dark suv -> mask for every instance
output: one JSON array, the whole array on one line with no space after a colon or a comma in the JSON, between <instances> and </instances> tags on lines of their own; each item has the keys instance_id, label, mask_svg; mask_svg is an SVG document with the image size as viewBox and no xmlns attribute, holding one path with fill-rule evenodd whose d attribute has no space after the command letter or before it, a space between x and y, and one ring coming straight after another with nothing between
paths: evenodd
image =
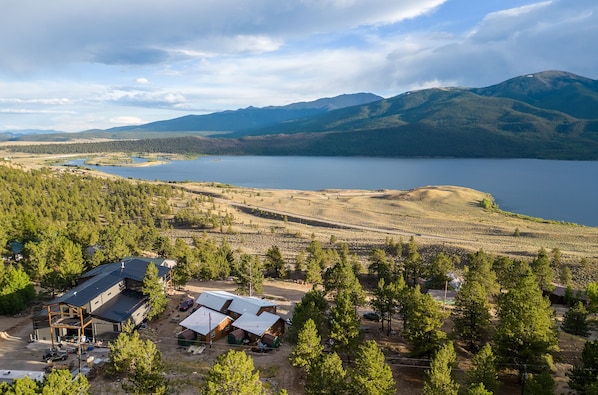
<instances>
[{"instance_id":1,"label":"dark suv","mask_svg":"<svg viewBox=\"0 0 598 395\"><path fill-rule=\"evenodd\" d=\"M56 350L52 351L48 351L43 355L42 360L42 361L46 361L48 363L61 360L67 360L68 356L68 352L63 350Z\"/></svg>"},{"instance_id":2,"label":"dark suv","mask_svg":"<svg viewBox=\"0 0 598 395\"><path fill-rule=\"evenodd\" d=\"M363 317L368 320L379 322L381 321L381 316L375 312L367 312L363 314Z\"/></svg>"},{"instance_id":3,"label":"dark suv","mask_svg":"<svg viewBox=\"0 0 598 395\"><path fill-rule=\"evenodd\" d=\"M184 300L179 307L179 311L186 311L194 305L194 299L190 298Z\"/></svg>"}]
</instances>

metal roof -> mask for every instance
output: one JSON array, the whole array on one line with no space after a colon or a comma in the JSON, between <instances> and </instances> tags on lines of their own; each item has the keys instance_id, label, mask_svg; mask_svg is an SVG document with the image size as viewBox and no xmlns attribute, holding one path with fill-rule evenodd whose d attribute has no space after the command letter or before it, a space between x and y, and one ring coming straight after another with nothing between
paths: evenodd
<instances>
[{"instance_id":1,"label":"metal roof","mask_svg":"<svg viewBox=\"0 0 598 395\"><path fill-rule=\"evenodd\" d=\"M200 294L196 302L200 305L205 306L213 310L218 311L222 311L226 303L234 299L237 295L224 291L205 291Z\"/></svg>"},{"instance_id":2,"label":"metal roof","mask_svg":"<svg viewBox=\"0 0 598 395\"><path fill-rule=\"evenodd\" d=\"M262 307L271 307L278 306L274 303L266 300L253 297L241 297L235 295L233 301L227 309L238 314L244 314L248 313L253 314L257 314Z\"/></svg>"},{"instance_id":3,"label":"metal roof","mask_svg":"<svg viewBox=\"0 0 598 395\"><path fill-rule=\"evenodd\" d=\"M206 307L201 307L185 319L178 324L181 326L193 330L193 331L205 336L212 330L210 329L217 327L221 323L226 320L233 322L233 319L226 315L210 309Z\"/></svg>"},{"instance_id":4,"label":"metal roof","mask_svg":"<svg viewBox=\"0 0 598 395\"><path fill-rule=\"evenodd\" d=\"M142 283L149 263L155 263L154 260L147 258L129 258L120 262L101 265L85 273L82 277L92 277L48 303L49 304L63 303L79 307L84 306L96 297L111 287L126 279L131 279ZM157 266L158 270L158 277L163 277L168 273L170 269L164 266Z\"/></svg>"},{"instance_id":5,"label":"metal roof","mask_svg":"<svg viewBox=\"0 0 598 395\"><path fill-rule=\"evenodd\" d=\"M245 331L258 336L263 336L266 332L269 329L276 324L277 321L282 318L278 315L267 312L264 312L258 316L253 314L246 313L233 322L233 327L245 330Z\"/></svg>"},{"instance_id":6,"label":"metal roof","mask_svg":"<svg viewBox=\"0 0 598 395\"><path fill-rule=\"evenodd\" d=\"M91 316L115 323L124 322L128 319L141 307L145 304L147 298L143 297L143 295L135 295L137 296L122 294L122 293L113 298L98 309L93 312Z\"/></svg>"}]
</instances>

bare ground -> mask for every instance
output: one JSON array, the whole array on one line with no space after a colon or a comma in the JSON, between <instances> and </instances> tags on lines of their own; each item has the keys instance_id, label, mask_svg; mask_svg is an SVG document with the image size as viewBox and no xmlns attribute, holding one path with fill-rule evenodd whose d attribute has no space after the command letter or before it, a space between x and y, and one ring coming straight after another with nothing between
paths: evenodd
<instances>
[{"instance_id":1,"label":"bare ground","mask_svg":"<svg viewBox=\"0 0 598 395\"><path fill-rule=\"evenodd\" d=\"M325 244L331 240L348 243L351 252L366 258L372 248L382 248L386 238L408 240L412 235L422 250L468 253L482 249L487 252L519 259L529 259L535 256L540 248L551 250L559 247L564 261L574 266L584 257L594 264L598 258L598 228L523 218L499 211L484 210L479 203L488 195L468 188L448 186L434 186L405 191L367 191L333 190L319 191L269 190L216 186L208 184L189 183L182 186L187 191L214 196L212 205L222 212L234 214L235 222L230 228L198 230L196 234L207 231L213 237L226 239L236 247L253 254L263 255L270 246L277 244L290 260L314 238ZM172 237L184 237L194 234L194 229L176 229L171 232Z\"/></svg>"}]
</instances>

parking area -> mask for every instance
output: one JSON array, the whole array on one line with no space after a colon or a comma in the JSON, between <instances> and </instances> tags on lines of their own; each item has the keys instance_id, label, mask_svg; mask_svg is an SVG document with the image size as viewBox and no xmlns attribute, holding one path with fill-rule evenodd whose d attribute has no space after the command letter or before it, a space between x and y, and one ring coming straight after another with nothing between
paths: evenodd
<instances>
[{"instance_id":1,"label":"parking area","mask_svg":"<svg viewBox=\"0 0 598 395\"><path fill-rule=\"evenodd\" d=\"M59 368L78 369L80 365L82 369L88 365L88 361L97 360L107 357L108 353L108 348L88 350L84 346L79 356L76 344L64 343L61 348L67 358L63 360L62 356L55 361L48 363L44 355L51 350L53 344L49 341L30 342L31 322L30 317L2 317L0 320L0 372L17 371L44 372L52 365Z\"/></svg>"}]
</instances>

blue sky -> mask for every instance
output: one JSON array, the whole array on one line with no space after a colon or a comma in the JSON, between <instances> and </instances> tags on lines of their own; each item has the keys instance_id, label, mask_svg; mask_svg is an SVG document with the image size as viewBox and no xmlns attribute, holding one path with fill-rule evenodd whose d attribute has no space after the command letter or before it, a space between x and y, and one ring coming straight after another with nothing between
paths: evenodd
<instances>
[{"instance_id":1,"label":"blue sky","mask_svg":"<svg viewBox=\"0 0 598 395\"><path fill-rule=\"evenodd\" d=\"M440 86L483 87L512 77L545 70L564 70L598 80L598 2L594 0L559 0L537 1L515 0L176 0L78 0L21 0L3 2L0 22L0 130L29 129L53 129L71 132L149 122L182 116L255 106L281 105L356 92L371 92L388 98L409 90Z\"/></svg>"}]
</instances>

